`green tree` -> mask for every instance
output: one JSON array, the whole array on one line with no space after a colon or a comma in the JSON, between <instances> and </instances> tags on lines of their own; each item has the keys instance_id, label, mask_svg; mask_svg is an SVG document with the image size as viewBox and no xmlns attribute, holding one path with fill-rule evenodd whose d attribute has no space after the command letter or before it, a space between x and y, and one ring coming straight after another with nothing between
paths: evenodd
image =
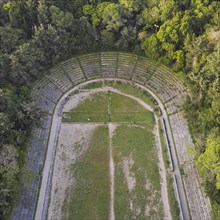
<instances>
[{"instance_id":1,"label":"green tree","mask_svg":"<svg viewBox=\"0 0 220 220\"><path fill-rule=\"evenodd\" d=\"M216 189L220 190L220 137L209 137L207 140L207 147L205 152L198 157L197 163L199 170L201 174L206 181L208 181L214 185L215 185Z\"/></svg>"},{"instance_id":2,"label":"green tree","mask_svg":"<svg viewBox=\"0 0 220 220\"><path fill-rule=\"evenodd\" d=\"M45 58L44 64L45 66L57 64L58 60L65 59L69 53L68 41L67 40L68 36L65 30L61 29L56 29L54 26L50 25L46 26L40 25L39 27L35 27L35 33L33 37L33 42L34 48L37 48L42 51L43 54Z\"/></svg>"},{"instance_id":3,"label":"green tree","mask_svg":"<svg viewBox=\"0 0 220 220\"><path fill-rule=\"evenodd\" d=\"M10 67L10 59L8 54L0 53L0 88L6 87L9 83L9 79L8 75L9 77Z\"/></svg>"},{"instance_id":4,"label":"green tree","mask_svg":"<svg viewBox=\"0 0 220 220\"><path fill-rule=\"evenodd\" d=\"M114 48L115 40L114 34L111 32L106 30L102 30L104 31L101 31L101 40L102 48L105 49L112 49Z\"/></svg>"},{"instance_id":5,"label":"green tree","mask_svg":"<svg viewBox=\"0 0 220 220\"><path fill-rule=\"evenodd\" d=\"M145 27L150 29L154 31L155 29L155 34L158 28L157 26L155 28L155 25L157 25L160 26L158 25L160 22L160 12L159 8L155 6L156 7L150 8L144 8L142 11L142 17L144 21Z\"/></svg>"},{"instance_id":6,"label":"green tree","mask_svg":"<svg viewBox=\"0 0 220 220\"><path fill-rule=\"evenodd\" d=\"M140 10L140 9L144 7L146 2L143 0L119 0L119 1L124 7L130 11L136 11L136 12Z\"/></svg>"},{"instance_id":7,"label":"green tree","mask_svg":"<svg viewBox=\"0 0 220 220\"><path fill-rule=\"evenodd\" d=\"M0 48L0 52L3 52L8 54L12 52L16 49L16 47L23 43L24 43L24 36L22 32L22 30L9 27L10 26L1 27L0 25L0 43L1 41Z\"/></svg>"},{"instance_id":8,"label":"green tree","mask_svg":"<svg viewBox=\"0 0 220 220\"><path fill-rule=\"evenodd\" d=\"M175 60L175 70L183 70L185 65L185 60L184 51L182 50L177 50L176 52L175 50L173 57Z\"/></svg>"},{"instance_id":9,"label":"green tree","mask_svg":"<svg viewBox=\"0 0 220 220\"><path fill-rule=\"evenodd\" d=\"M16 149L13 145L4 145L0 150L0 177L1 181L0 188L0 215L4 215L6 212L10 201L14 195L14 194L17 189L18 183L18 179L19 167L17 162L18 160L18 153Z\"/></svg>"},{"instance_id":10,"label":"green tree","mask_svg":"<svg viewBox=\"0 0 220 220\"><path fill-rule=\"evenodd\" d=\"M19 85L26 84L24 85L29 84L39 77L42 73L41 73L43 69L42 64L44 62L45 58L44 54L42 49L38 47L33 42L30 42L23 44L17 48L17 50L11 56L11 70L10 74L12 75L13 81L15 84Z\"/></svg>"},{"instance_id":11,"label":"green tree","mask_svg":"<svg viewBox=\"0 0 220 220\"><path fill-rule=\"evenodd\" d=\"M49 13L49 8L48 4L46 0L39 0L37 9L38 15L38 20L39 24L40 24L44 26L48 25L50 20L48 19L50 19L49 16L50 16Z\"/></svg>"},{"instance_id":12,"label":"green tree","mask_svg":"<svg viewBox=\"0 0 220 220\"><path fill-rule=\"evenodd\" d=\"M53 5L52 5L49 10L50 10L52 22L53 23L58 27L69 28L73 25L74 19L73 21L73 16L72 14L68 12L64 12L57 7Z\"/></svg>"},{"instance_id":13,"label":"green tree","mask_svg":"<svg viewBox=\"0 0 220 220\"><path fill-rule=\"evenodd\" d=\"M144 50L147 57L152 57L156 59L158 59L160 57L161 49L161 44L156 35L157 34L152 34L148 39L147 37L141 46L142 49Z\"/></svg>"},{"instance_id":14,"label":"green tree","mask_svg":"<svg viewBox=\"0 0 220 220\"><path fill-rule=\"evenodd\" d=\"M107 25L106 26L106 29L110 31L114 31L114 32L118 33L120 28L124 26L127 22L128 21L124 18L123 17L123 8L116 4L112 3L109 3L105 8L103 12L103 24Z\"/></svg>"},{"instance_id":15,"label":"green tree","mask_svg":"<svg viewBox=\"0 0 220 220\"><path fill-rule=\"evenodd\" d=\"M8 141L12 133L13 123L11 122L9 118L5 113L1 112L0 113L0 137L1 143L6 143L6 141Z\"/></svg>"}]
</instances>

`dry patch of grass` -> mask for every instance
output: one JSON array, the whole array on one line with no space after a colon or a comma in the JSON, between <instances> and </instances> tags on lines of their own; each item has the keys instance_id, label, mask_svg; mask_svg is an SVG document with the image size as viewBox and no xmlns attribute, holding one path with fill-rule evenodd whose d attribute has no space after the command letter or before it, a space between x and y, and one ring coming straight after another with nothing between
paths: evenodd
<instances>
[{"instance_id":1,"label":"dry patch of grass","mask_svg":"<svg viewBox=\"0 0 220 220\"><path fill-rule=\"evenodd\" d=\"M109 211L110 192L109 175L109 153L108 149L109 145L109 141L108 128L105 126L101 126L96 128L91 138L87 151L78 159L76 163L71 166L71 172L75 180L75 184L70 188L66 191L66 196L64 202L63 209L63 213L64 219L108 219Z\"/></svg>"},{"instance_id":2,"label":"dry patch of grass","mask_svg":"<svg viewBox=\"0 0 220 220\"><path fill-rule=\"evenodd\" d=\"M152 133L147 128L136 126L127 126L123 125L116 128L113 138L113 154L115 165L115 215L116 219L144 219L148 218L161 219L164 217L160 191L160 177L157 164L157 153L155 148L154 137Z\"/></svg>"}]
</instances>

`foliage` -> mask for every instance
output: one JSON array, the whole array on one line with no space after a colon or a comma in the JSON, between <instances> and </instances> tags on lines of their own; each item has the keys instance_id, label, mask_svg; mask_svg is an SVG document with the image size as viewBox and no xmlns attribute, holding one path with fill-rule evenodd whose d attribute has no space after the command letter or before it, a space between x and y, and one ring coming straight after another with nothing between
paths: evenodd
<instances>
[{"instance_id":1,"label":"foliage","mask_svg":"<svg viewBox=\"0 0 220 220\"><path fill-rule=\"evenodd\" d=\"M199 156L197 162L198 167L203 177L207 179L206 180L214 185L215 185L217 190L220 190L220 145L220 137L215 138L211 137L210 136L207 140L207 147L204 153Z\"/></svg>"},{"instance_id":2,"label":"foliage","mask_svg":"<svg viewBox=\"0 0 220 220\"><path fill-rule=\"evenodd\" d=\"M18 178L17 176L19 172L19 168L17 163L18 153L14 145L4 145L0 150L0 176L1 180L0 189L0 216L2 216L6 213L10 200L12 199L15 192L17 188L16 186L18 182Z\"/></svg>"}]
</instances>

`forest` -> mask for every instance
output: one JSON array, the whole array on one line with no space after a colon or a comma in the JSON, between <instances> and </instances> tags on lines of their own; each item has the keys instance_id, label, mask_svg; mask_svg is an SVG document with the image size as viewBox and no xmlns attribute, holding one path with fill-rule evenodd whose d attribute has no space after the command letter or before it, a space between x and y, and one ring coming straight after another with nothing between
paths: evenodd
<instances>
[{"instance_id":1,"label":"forest","mask_svg":"<svg viewBox=\"0 0 220 220\"><path fill-rule=\"evenodd\" d=\"M43 113L37 108L30 92L33 83L42 76L47 69L72 56L93 51L126 51L145 56L153 59L171 68L184 82L191 93L184 106L185 114L195 146L194 159L202 178L204 187L211 201L213 219L220 216L220 2L212 0L113 0L106 1L97 0L0 0L0 7L0 153L0 219L9 216L14 204L22 176L22 171L25 161L25 155L32 125L38 123Z\"/></svg>"}]
</instances>

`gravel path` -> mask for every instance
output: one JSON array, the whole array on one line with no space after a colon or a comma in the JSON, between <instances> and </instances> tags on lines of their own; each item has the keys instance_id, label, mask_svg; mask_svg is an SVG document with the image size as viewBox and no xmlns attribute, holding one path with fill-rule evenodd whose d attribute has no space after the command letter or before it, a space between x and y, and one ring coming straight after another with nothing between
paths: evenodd
<instances>
[{"instance_id":1,"label":"gravel path","mask_svg":"<svg viewBox=\"0 0 220 220\"><path fill-rule=\"evenodd\" d=\"M110 157L109 163L110 173L110 213L109 218L110 220L114 220L115 219L114 208L114 174L115 176L114 162L112 154L112 139L114 131L117 126L112 124L113 123L108 123L109 133L109 143L110 147L109 145Z\"/></svg>"}]
</instances>

